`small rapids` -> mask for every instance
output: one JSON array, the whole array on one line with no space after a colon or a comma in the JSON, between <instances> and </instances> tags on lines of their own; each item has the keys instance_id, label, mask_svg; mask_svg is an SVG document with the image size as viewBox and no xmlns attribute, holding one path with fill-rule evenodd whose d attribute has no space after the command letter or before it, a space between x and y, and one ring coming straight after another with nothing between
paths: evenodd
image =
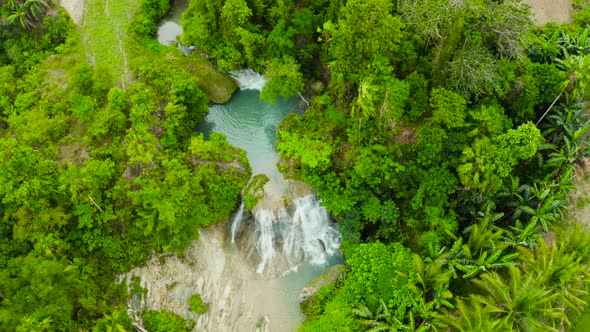
<instances>
[{"instance_id":1,"label":"small rapids","mask_svg":"<svg viewBox=\"0 0 590 332\"><path fill-rule=\"evenodd\" d=\"M245 232L256 235L240 243L246 252L251 251L252 244L247 241L254 242L259 262L256 269L257 274L281 275L297 269L304 261L312 265L323 266L330 257L338 253L338 249L341 243L341 237L333 222L331 221L327 212L311 194L305 196L294 199L290 207L271 208L265 207L255 208L253 228L254 232ZM235 223L242 223L237 219L233 219L232 230Z\"/></svg>"},{"instance_id":2,"label":"small rapids","mask_svg":"<svg viewBox=\"0 0 590 332\"><path fill-rule=\"evenodd\" d=\"M242 70L230 71L228 74L236 81L240 90L256 90L261 92L265 85L267 81L262 75L250 69L244 69Z\"/></svg>"}]
</instances>

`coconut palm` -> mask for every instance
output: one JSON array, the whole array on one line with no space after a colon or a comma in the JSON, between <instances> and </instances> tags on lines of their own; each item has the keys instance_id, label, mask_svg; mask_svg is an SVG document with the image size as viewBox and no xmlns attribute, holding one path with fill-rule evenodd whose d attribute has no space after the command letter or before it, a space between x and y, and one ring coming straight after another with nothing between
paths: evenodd
<instances>
[{"instance_id":1,"label":"coconut palm","mask_svg":"<svg viewBox=\"0 0 590 332\"><path fill-rule=\"evenodd\" d=\"M534 250L521 249L521 260L526 263L522 265L524 270L530 275L537 276L542 284L551 289L559 296L556 302L564 312L569 308L574 310L579 314L581 310L589 305L583 298L589 293L582 288L590 283L590 277L587 264L581 264L581 259L576 252L569 251L563 242L559 244L554 244L550 249L542 239ZM564 316L564 323L571 324Z\"/></svg>"},{"instance_id":2,"label":"coconut palm","mask_svg":"<svg viewBox=\"0 0 590 332\"><path fill-rule=\"evenodd\" d=\"M360 318L361 322L370 328L366 332L389 331L395 332L401 330L410 330L409 326L404 324L396 318L386 306L383 300L380 300L380 306L377 313L375 314L368 308L366 306L362 305L352 310L353 314Z\"/></svg>"},{"instance_id":3,"label":"coconut palm","mask_svg":"<svg viewBox=\"0 0 590 332\"><path fill-rule=\"evenodd\" d=\"M115 310L111 315L105 314L103 318L97 321L96 325L92 329L93 332L128 332L121 323L126 318L124 314L120 310Z\"/></svg>"},{"instance_id":4,"label":"coconut palm","mask_svg":"<svg viewBox=\"0 0 590 332\"><path fill-rule=\"evenodd\" d=\"M25 10L27 15L31 20L35 21L39 20L40 16L46 14L48 7L49 9L49 3L44 0L26 0L24 3Z\"/></svg>"},{"instance_id":5,"label":"coconut palm","mask_svg":"<svg viewBox=\"0 0 590 332\"><path fill-rule=\"evenodd\" d=\"M15 6L11 9L11 14L7 17L6 22L9 24L16 24L20 25L23 29L26 28L30 27L30 22L27 17L24 5L15 2Z\"/></svg>"},{"instance_id":6,"label":"coconut palm","mask_svg":"<svg viewBox=\"0 0 590 332\"><path fill-rule=\"evenodd\" d=\"M542 278L532 275L523 275L517 267L510 267L507 281L499 274L494 272L483 274L481 278L473 281L482 291L483 295L474 295L474 299L482 304L485 310L493 319L497 319L510 330L517 331L558 331L554 326L565 317L565 313L559 308L552 306L559 295L552 290L545 287L542 282Z\"/></svg>"},{"instance_id":7,"label":"coconut palm","mask_svg":"<svg viewBox=\"0 0 590 332\"><path fill-rule=\"evenodd\" d=\"M492 316L485 310L481 303L471 298L467 301L459 300L457 302L457 310L453 312L449 312L441 317L441 319L444 323L448 324L451 331L472 332L490 332L503 331L507 330L506 326L502 320L492 318Z\"/></svg>"},{"instance_id":8,"label":"coconut palm","mask_svg":"<svg viewBox=\"0 0 590 332\"><path fill-rule=\"evenodd\" d=\"M541 237L540 231L541 227L538 224L530 222L527 224L523 224L520 220L516 220L515 225L505 229L504 234L502 241L506 246L513 248L521 247L534 248L537 242Z\"/></svg>"},{"instance_id":9,"label":"coconut palm","mask_svg":"<svg viewBox=\"0 0 590 332\"><path fill-rule=\"evenodd\" d=\"M560 86L561 90L560 94L555 99L549 107L536 123L537 126L545 117L561 97L564 92L569 94L574 100L580 99L586 95L590 87L590 55L573 55L566 54L565 59L556 59L556 61L561 70L566 74L566 78L562 82Z\"/></svg>"},{"instance_id":10,"label":"coconut palm","mask_svg":"<svg viewBox=\"0 0 590 332\"><path fill-rule=\"evenodd\" d=\"M43 16L46 13L50 6L48 2L44 0L28 0L22 1L14 0L10 0L5 7L9 9L10 13L7 19L7 23L12 24L19 24L24 29L30 29L36 26Z\"/></svg>"}]
</instances>

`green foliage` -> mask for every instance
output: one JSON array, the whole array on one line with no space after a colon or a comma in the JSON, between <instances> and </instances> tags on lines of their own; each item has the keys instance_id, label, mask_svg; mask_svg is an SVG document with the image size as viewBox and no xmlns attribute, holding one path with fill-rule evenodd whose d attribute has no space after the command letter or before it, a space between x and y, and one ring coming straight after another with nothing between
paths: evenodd
<instances>
[{"instance_id":1,"label":"green foliage","mask_svg":"<svg viewBox=\"0 0 590 332\"><path fill-rule=\"evenodd\" d=\"M194 321L188 321L177 315L171 312L167 311L149 311L144 313L142 317L145 328L150 331L159 332L187 332L191 331L194 325Z\"/></svg>"},{"instance_id":2,"label":"green foliage","mask_svg":"<svg viewBox=\"0 0 590 332\"><path fill-rule=\"evenodd\" d=\"M263 75L269 80L265 86L260 96L262 100L270 102L276 102L278 95L287 98L292 96L296 96L303 87L304 84L302 75L299 71L299 66L292 57L283 57L283 60L273 60L267 64L267 67Z\"/></svg>"},{"instance_id":3,"label":"green foliage","mask_svg":"<svg viewBox=\"0 0 590 332\"><path fill-rule=\"evenodd\" d=\"M257 174L252 178L248 184L244 189L244 206L246 210L250 211L254 208L258 201L264 197L264 186L270 179L264 174Z\"/></svg>"},{"instance_id":4,"label":"green foliage","mask_svg":"<svg viewBox=\"0 0 590 332\"><path fill-rule=\"evenodd\" d=\"M132 23L131 24L131 32L135 34L138 37L142 38L154 36L157 31L157 21L165 15L170 9L171 0L141 0L138 12L135 15Z\"/></svg>"},{"instance_id":5,"label":"green foliage","mask_svg":"<svg viewBox=\"0 0 590 332\"><path fill-rule=\"evenodd\" d=\"M432 89L430 100L430 106L432 110L432 116L431 118L434 123L444 125L446 128L451 129L463 126L467 115L466 100L459 95L451 91L449 91L443 88Z\"/></svg>"},{"instance_id":6,"label":"green foliage","mask_svg":"<svg viewBox=\"0 0 590 332\"><path fill-rule=\"evenodd\" d=\"M299 94L311 103L303 116L291 114L280 127L278 147L283 171L310 184L339 223L350 271L335 285L320 291L301 330L320 331L396 330L467 330L565 330L588 305L588 246L582 230L557 235L557 243L546 246L540 232L552 229L563 218L574 169L587 153L587 120L579 101L588 96L589 35L584 10L576 12L573 26L553 26L531 31L528 12L520 2L483 0L457 5L446 0L294 1L193 0L184 14L182 42L214 57L222 70L247 66L264 73L268 81L261 98L270 101ZM29 0L3 3L0 36L0 250L0 316L4 329L19 331L132 329L122 307L127 287L114 285L114 275L144 262L151 251L183 250L201 227L227 219L251 173L244 152L231 146L221 134L212 133L208 140L193 131L208 110L206 92L211 96L213 67L153 41L159 19L171 8L169 0L141 0L139 4L87 2L88 13L79 38L65 12L49 10L43 1ZM149 312L143 318L149 331L183 331L193 327L174 314ZM200 313L207 306L194 297L188 305ZM304 89L306 83L320 81L326 90ZM261 177L250 186L260 189L265 180ZM252 207L256 200L245 194L246 205ZM97 66L78 65L91 58ZM126 39L128 25L135 40Z\"/></svg>"},{"instance_id":7,"label":"green foliage","mask_svg":"<svg viewBox=\"0 0 590 332\"><path fill-rule=\"evenodd\" d=\"M366 1L355 0L347 2L343 10L336 30L330 41L330 54L335 61L332 66L336 76L341 75L346 79L357 81L361 73L367 66L373 58L393 49L400 40L403 26L398 17L394 16L390 12L392 5L388 0L374 0Z\"/></svg>"},{"instance_id":8,"label":"green foliage","mask_svg":"<svg viewBox=\"0 0 590 332\"><path fill-rule=\"evenodd\" d=\"M190 297L189 302L190 309L194 312L200 315L201 315L208 311L209 309L209 304L203 302L203 301L200 295L196 294Z\"/></svg>"}]
</instances>

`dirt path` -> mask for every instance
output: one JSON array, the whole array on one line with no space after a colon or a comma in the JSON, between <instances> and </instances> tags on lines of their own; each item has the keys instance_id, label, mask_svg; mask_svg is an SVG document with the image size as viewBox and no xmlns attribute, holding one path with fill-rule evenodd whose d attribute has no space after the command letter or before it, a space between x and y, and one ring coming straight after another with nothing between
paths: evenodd
<instances>
[{"instance_id":1,"label":"dirt path","mask_svg":"<svg viewBox=\"0 0 590 332\"><path fill-rule=\"evenodd\" d=\"M79 25L81 22L83 17L85 5L85 0L60 0L61 5L69 14L75 24Z\"/></svg>"},{"instance_id":2,"label":"dirt path","mask_svg":"<svg viewBox=\"0 0 590 332\"><path fill-rule=\"evenodd\" d=\"M571 22L572 5L571 0L525 0L531 7L536 25L543 25L549 22L566 23Z\"/></svg>"}]
</instances>

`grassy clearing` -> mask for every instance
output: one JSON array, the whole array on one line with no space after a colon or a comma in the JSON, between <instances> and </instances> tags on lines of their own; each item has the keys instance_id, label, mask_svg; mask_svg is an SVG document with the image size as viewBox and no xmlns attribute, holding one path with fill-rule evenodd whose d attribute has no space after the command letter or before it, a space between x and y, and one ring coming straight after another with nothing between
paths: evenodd
<instances>
[{"instance_id":1,"label":"grassy clearing","mask_svg":"<svg viewBox=\"0 0 590 332\"><path fill-rule=\"evenodd\" d=\"M110 70L117 81L117 84L124 88L131 78L131 74L129 69L127 49L128 51L127 33L133 16L139 5L138 1L132 0L86 0L86 10L80 31L83 50L88 62L98 68Z\"/></svg>"}]
</instances>

